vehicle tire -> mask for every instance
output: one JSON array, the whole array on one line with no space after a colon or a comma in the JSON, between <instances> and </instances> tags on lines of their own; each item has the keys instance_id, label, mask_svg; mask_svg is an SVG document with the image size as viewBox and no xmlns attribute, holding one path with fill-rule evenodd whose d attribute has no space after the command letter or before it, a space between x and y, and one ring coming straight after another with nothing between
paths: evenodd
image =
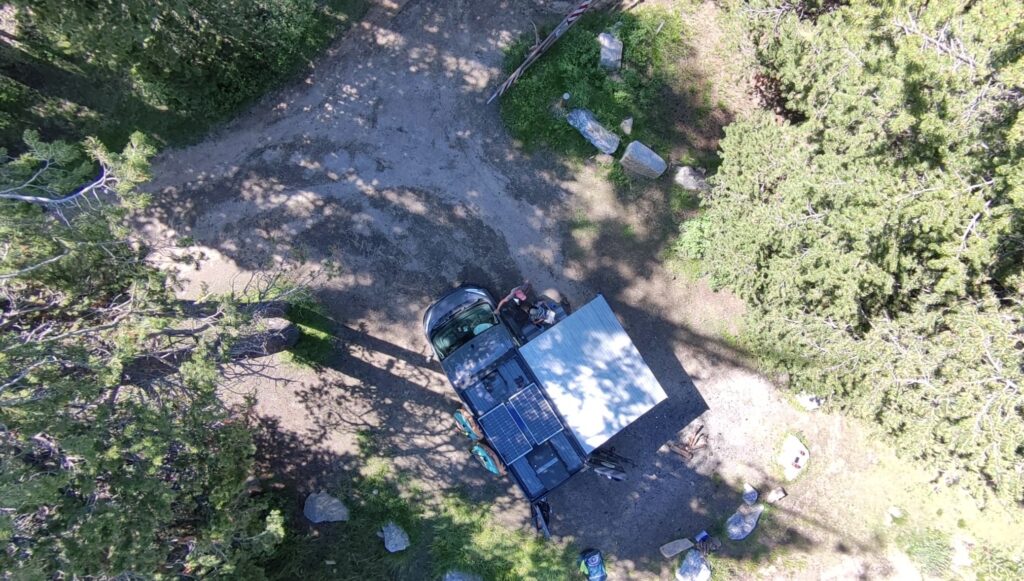
<instances>
[{"instance_id":1,"label":"vehicle tire","mask_svg":"<svg viewBox=\"0 0 1024 581\"><path fill-rule=\"evenodd\" d=\"M491 447L484 443L479 442L470 449L472 454L477 460L487 471L500 476L504 476L506 472L505 468L497 454Z\"/></svg>"}]
</instances>

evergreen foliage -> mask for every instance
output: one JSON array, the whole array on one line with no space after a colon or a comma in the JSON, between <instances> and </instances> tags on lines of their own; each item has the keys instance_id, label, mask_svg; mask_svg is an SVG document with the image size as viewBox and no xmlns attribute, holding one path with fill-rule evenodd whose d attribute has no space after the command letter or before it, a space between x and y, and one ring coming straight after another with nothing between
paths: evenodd
<instances>
[{"instance_id":1,"label":"evergreen foliage","mask_svg":"<svg viewBox=\"0 0 1024 581\"><path fill-rule=\"evenodd\" d=\"M1011 502L1024 502L1024 305L1024 116L1024 4L998 1L800 3L754 0L741 6L762 69L782 90L790 122L765 113L730 126L721 147L724 161L699 228L688 226L680 249L699 259L714 285L731 287L750 304L747 342L790 373L792 388L831 396L835 405L876 421L906 455L926 460L942 471L945 482L960 482L982 497L990 492Z\"/></svg>"},{"instance_id":2,"label":"evergreen foliage","mask_svg":"<svg viewBox=\"0 0 1024 581\"><path fill-rule=\"evenodd\" d=\"M114 2L97 2L82 0L16 0L17 35L0 38L0 99L6 110L0 117L0 137L7 137L7 149L21 148L14 140L24 128L44 130L44 135L79 138L85 135L100 135L106 143L122 145L131 131L142 130L159 141L175 142L201 133L210 123L226 117L314 57L340 27L361 16L367 4L364 0L187 0L129 0Z\"/></svg>"},{"instance_id":3,"label":"evergreen foliage","mask_svg":"<svg viewBox=\"0 0 1024 581\"><path fill-rule=\"evenodd\" d=\"M221 362L229 359L252 320L233 300L184 304L173 297L173 280L146 262L150 250L131 235L126 223L126 210L146 200L132 189L145 178L151 149L138 134L121 154L112 153L92 139L83 146L44 142L29 131L24 154L0 163L0 418L0 539L7 548L0 557L0 569L17 578L170 578L185 574L201 577L259 578L258 560L283 536L282 517L251 500L244 487L251 470L253 446L247 425L220 402L215 389Z\"/></svg>"}]
</instances>

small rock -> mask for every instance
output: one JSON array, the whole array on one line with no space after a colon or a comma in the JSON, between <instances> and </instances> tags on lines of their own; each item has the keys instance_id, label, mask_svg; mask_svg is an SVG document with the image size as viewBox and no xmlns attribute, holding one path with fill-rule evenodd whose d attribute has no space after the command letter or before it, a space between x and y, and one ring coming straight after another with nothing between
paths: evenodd
<instances>
[{"instance_id":1,"label":"small rock","mask_svg":"<svg viewBox=\"0 0 1024 581\"><path fill-rule=\"evenodd\" d=\"M618 70L621 66L623 47L622 42L609 33L602 33L598 35L598 41L600 45L600 66L605 69L611 71Z\"/></svg>"},{"instance_id":2,"label":"small rock","mask_svg":"<svg viewBox=\"0 0 1024 581\"><path fill-rule=\"evenodd\" d=\"M645 177L652 178L656 178L663 174L667 167L666 162L652 150L643 144L637 141L633 141L627 147L620 161L624 168Z\"/></svg>"},{"instance_id":3,"label":"small rock","mask_svg":"<svg viewBox=\"0 0 1024 581\"><path fill-rule=\"evenodd\" d=\"M325 565L331 566L336 565L336 561L332 560L325 560Z\"/></svg>"},{"instance_id":4,"label":"small rock","mask_svg":"<svg viewBox=\"0 0 1024 581\"><path fill-rule=\"evenodd\" d=\"M566 117L567 122L576 129L592 144L604 154L613 154L619 146L620 140L618 136L608 130L599 123L593 113L584 109L573 109Z\"/></svg>"},{"instance_id":5,"label":"small rock","mask_svg":"<svg viewBox=\"0 0 1024 581\"><path fill-rule=\"evenodd\" d=\"M404 550L410 546L410 540L408 535L403 529L393 522L388 522L377 535L383 538L386 550L392 553L398 552Z\"/></svg>"},{"instance_id":6,"label":"small rock","mask_svg":"<svg viewBox=\"0 0 1024 581\"><path fill-rule=\"evenodd\" d=\"M597 163L602 166L611 165L614 161L614 157L608 154L601 153L595 156L594 158Z\"/></svg>"},{"instance_id":7,"label":"small rock","mask_svg":"<svg viewBox=\"0 0 1024 581\"><path fill-rule=\"evenodd\" d=\"M349 512L347 508L341 501L325 492L321 491L309 495L304 504L303 514L313 523L347 521L349 518Z\"/></svg>"},{"instance_id":8,"label":"small rock","mask_svg":"<svg viewBox=\"0 0 1024 581\"><path fill-rule=\"evenodd\" d=\"M711 577L711 569L705 557L697 549L691 549L685 556L676 572L675 577L676 581L708 581Z\"/></svg>"},{"instance_id":9,"label":"small rock","mask_svg":"<svg viewBox=\"0 0 1024 581\"><path fill-rule=\"evenodd\" d=\"M678 168L674 177L674 182L682 188L693 191L708 191L711 189L705 178L704 170L687 166L682 166Z\"/></svg>"},{"instance_id":10,"label":"small rock","mask_svg":"<svg viewBox=\"0 0 1024 581\"><path fill-rule=\"evenodd\" d=\"M791 481L798 477L806 466L809 460L809 452L802 442L795 436L789 435L783 443L782 448L777 460L783 468L784 476L787 481Z\"/></svg>"},{"instance_id":11,"label":"small rock","mask_svg":"<svg viewBox=\"0 0 1024 581\"><path fill-rule=\"evenodd\" d=\"M665 558L671 558L694 546L692 542L688 539L678 539L661 546L659 550Z\"/></svg>"},{"instance_id":12,"label":"small rock","mask_svg":"<svg viewBox=\"0 0 1024 581\"><path fill-rule=\"evenodd\" d=\"M477 575L454 570L447 572L441 581L483 581L482 577Z\"/></svg>"},{"instance_id":13,"label":"small rock","mask_svg":"<svg viewBox=\"0 0 1024 581\"><path fill-rule=\"evenodd\" d=\"M744 482L744 490L742 498L747 505L753 505L757 501L758 495L758 491L748 484Z\"/></svg>"},{"instance_id":14,"label":"small rock","mask_svg":"<svg viewBox=\"0 0 1024 581\"><path fill-rule=\"evenodd\" d=\"M822 403L820 396L819 396L805 392L800 392L796 397L797 401L801 407L808 411L813 411L818 409Z\"/></svg>"},{"instance_id":15,"label":"small rock","mask_svg":"<svg viewBox=\"0 0 1024 581\"><path fill-rule=\"evenodd\" d=\"M766 495L765 500L767 503L772 504L776 503L788 495L784 488L779 487L772 490Z\"/></svg>"},{"instance_id":16,"label":"small rock","mask_svg":"<svg viewBox=\"0 0 1024 581\"><path fill-rule=\"evenodd\" d=\"M892 524L897 521L898 521L904 517L903 511L898 507L894 506L890 506L887 510L884 521L887 526Z\"/></svg>"},{"instance_id":17,"label":"small rock","mask_svg":"<svg viewBox=\"0 0 1024 581\"><path fill-rule=\"evenodd\" d=\"M759 504L754 506L743 505L732 515L727 520L725 525L727 536L732 540L741 540L745 538L753 531L757 524L758 520L764 509L764 505Z\"/></svg>"},{"instance_id":18,"label":"small rock","mask_svg":"<svg viewBox=\"0 0 1024 581\"><path fill-rule=\"evenodd\" d=\"M621 123L619 127L623 134L630 135L632 130L634 120L632 116L628 118L624 119Z\"/></svg>"}]
</instances>

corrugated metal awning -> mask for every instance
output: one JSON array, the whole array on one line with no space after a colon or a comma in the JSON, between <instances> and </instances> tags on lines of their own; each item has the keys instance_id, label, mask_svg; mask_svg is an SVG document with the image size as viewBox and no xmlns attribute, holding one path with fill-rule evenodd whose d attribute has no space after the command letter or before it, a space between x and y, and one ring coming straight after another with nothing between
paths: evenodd
<instances>
[{"instance_id":1,"label":"corrugated metal awning","mask_svg":"<svg viewBox=\"0 0 1024 581\"><path fill-rule=\"evenodd\" d=\"M602 296L598 297L521 348L521 353L573 433L588 454L666 398L666 394Z\"/></svg>"}]
</instances>

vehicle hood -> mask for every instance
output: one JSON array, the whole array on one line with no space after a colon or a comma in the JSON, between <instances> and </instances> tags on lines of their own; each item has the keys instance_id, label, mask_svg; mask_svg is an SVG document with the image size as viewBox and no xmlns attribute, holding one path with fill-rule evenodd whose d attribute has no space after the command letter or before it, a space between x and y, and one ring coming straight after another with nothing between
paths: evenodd
<instances>
[{"instance_id":1,"label":"vehicle hood","mask_svg":"<svg viewBox=\"0 0 1024 581\"><path fill-rule=\"evenodd\" d=\"M514 349L515 345L509 332L503 325L498 324L472 339L442 361L442 366L450 381L457 390L464 389L479 379L479 375L503 356Z\"/></svg>"},{"instance_id":2,"label":"vehicle hood","mask_svg":"<svg viewBox=\"0 0 1024 581\"><path fill-rule=\"evenodd\" d=\"M439 299L425 312L423 320L424 330L428 338L440 322L445 319L453 312L480 301L485 301L493 308L495 304L489 293L481 287L467 286L454 289Z\"/></svg>"}]
</instances>

